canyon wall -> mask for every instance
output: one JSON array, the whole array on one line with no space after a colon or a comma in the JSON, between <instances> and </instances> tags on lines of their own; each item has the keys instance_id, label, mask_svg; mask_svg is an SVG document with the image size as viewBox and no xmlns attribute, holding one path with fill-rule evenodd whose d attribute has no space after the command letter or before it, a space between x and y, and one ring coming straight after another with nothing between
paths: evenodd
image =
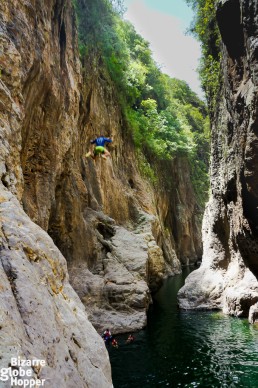
<instances>
[{"instance_id":1,"label":"canyon wall","mask_svg":"<svg viewBox=\"0 0 258 388\"><path fill-rule=\"evenodd\" d=\"M40 1L30 1L18 2L14 0L0 2L0 134L1 138L0 167L1 180L0 184L1 258L1 303L1 353L0 368L8 368L12 357L32 360L37 359L46 361L46 367L30 367L33 378L46 379L44 387L112 387L111 373L108 355L102 340L89 321L84 307L79 298L69 283L66 260L46 232L51 211L50 203L54 200L58 174L74 139L78 117L80 70L76 45L74 41L76 34L72 9L68 2L49 0L45 5ZM1 378L1 387L9 387L11 382ZM64 49L70 61L64 60Z\"/></svg>"},{"instance_id":2,"label":"canyon wall","mask_svg":"<svg viewBox=\"0 0 258 388\"><path fill-rule=\"evenodd\" d=\"M222 52L221 78L222 82L220 94L212 123L211 191L210 199L206 208L203 225L203 238L204 248L203 259L201 267L187 278L185 287L179 291L179 303L182 308L219 308L229 314L240 316L247 316L250 308L258 299L258 255L257 251L258 233L258 195L257 186L258 166L257 162L258 148L258 102L257 97L258 81L258 3L254 0L250 1L240 0L226 0L217 2L217 20L223 43Z\"/></svg>"},{"instance_id":3,"label":"canyon wall","mask_svg":"<svg viewBox=\"0 0 258 388\"><path fill-rule=\"evenodd\" d=\"M7 367L11 357L46 359L47 367L32 372L38 377L50 379L47 386L74 387L112 387L109 361L103 342L89 321L100 331L108 326L118 332L129 331L143 327L146 323L146 313L151 299L150 290L156 290L165 277L181 271L181 263L196 262L201 253L199 226L199 213L190 179L189 165L186 159L180 158L157 167L160 183L155 187L141 174L130 131L121 113L114 88L98 55L89 57L83 71L79 60L77 34L74 11L71 2L65 0L29 1L4 0L0 5L0 131L1 140L0 171L1 271L1 331L2 335L0 367ZM110 148L112 158L107 160L99 158L94 161L85 157L91 139L99 134L112 135L114 140ZM192 201L186 201L189 193Z\"/></svg>"}]
</instances>

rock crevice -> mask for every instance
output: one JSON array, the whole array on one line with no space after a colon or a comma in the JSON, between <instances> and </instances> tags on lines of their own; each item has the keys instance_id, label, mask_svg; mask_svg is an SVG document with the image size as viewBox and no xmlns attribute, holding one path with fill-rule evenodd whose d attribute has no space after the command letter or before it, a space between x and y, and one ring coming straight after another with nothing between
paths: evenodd
<instances>
[{"instance_id":1,"label":"rock crevice","mask_svg":"<svg viewBox=\"0 0 258 388\"><path fill-rule=\"evenodd\" d=\"M111 372L107 353L102 340L89 321L100 331L111 325L119 333L141 328L146 324L146 313L151 300L151 291L155 291L165 277L181 271L181 262L188 264L197 260L201 252L198 210L190 179L189 164L185 158L180 157L157 167L159 176L164 176L159 188L154 187L141 173L130 130L119 106L117 95L103 64L97 54L90 54L82 69L79 58L76 25L72 0L25 1L5 0L0 3L0 180L1 267L2 281L0 285L1 323L4 339L1 344L4 356L0 361L0 367L7 367L11 357L19 356L46 360L47 366L41 370L39 376L48 379L47 387L112 387ZM115 138L110 147L112 159L104 160L98 157L95 162L85 157L91 139L102 134ZM186 202L187 194L192 198Z\"/></svg>"},{"instance_id":2,"label":"rock crevice","mask_svg":"<svg viewBox=\"0 0 258 388\"><path fill-rule=\"evenodd\" d=\"M257 97L257 48L258 40L257 13L258 5L256 0L248 1L243 0L237 1L226 0L218 2L217 17L223 43L222 48L222 82L219 99L212 124L211 188L211 196L205 212L203 226L203 241L204 245L203 260L200 269L189 276L184 287L179 291L179 301L182 308L221 308L227 313L238 316L248 316L250 306L256 303L258 295L257 274L258 276L257 235L258 220L257 215L258 198L257 183L257 143L257 116L258 112Z\"/></svg>"}]
</instances>

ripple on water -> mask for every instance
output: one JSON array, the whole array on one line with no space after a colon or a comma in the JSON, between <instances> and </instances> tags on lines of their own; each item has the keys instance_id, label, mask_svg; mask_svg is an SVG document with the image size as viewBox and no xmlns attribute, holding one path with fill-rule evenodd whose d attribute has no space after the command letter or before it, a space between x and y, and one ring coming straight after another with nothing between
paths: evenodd
<instances>
[{"instance_id":1,"label":"ripple on water","mask_svg":"<svg viewBox=\"0 0 258 388\"><path fill-rule=\"evenodd\" d=\"M136 340L131 344L125 344L127 335L117 336L120 345L118 349L109 349L111 360L114 388L180 387L221 387L254 388L258 387L258 328L249 325L247 320L232 318L217 312L192 311L188 312L178 310L176 300L177 291L183 285L184 275L178 275L168 280L154 298L154 303L149 312L147 328L135 334Z\"/></svg>"}]
</instances>

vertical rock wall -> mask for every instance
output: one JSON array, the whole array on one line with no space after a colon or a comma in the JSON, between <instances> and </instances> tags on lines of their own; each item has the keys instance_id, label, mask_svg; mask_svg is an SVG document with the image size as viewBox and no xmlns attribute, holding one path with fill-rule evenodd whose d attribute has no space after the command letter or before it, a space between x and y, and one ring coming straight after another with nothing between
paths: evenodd
<instances>
[{"instance_id":1,"label":"vertical rock wall","mask_svg":"<svg viewBox=\"0 0 258 388\"><path fill-rule=\"evenodd\" d=\"M226 0L218 2L217 19L223 43L222 80L221 93L212 125L211 195L204 217L203 228L203 237L204 247L203 262L199 270L190 275L185 286L179 293L180 305L186 308L222 308L227 313L242 316L247 316L249 309L258 299L258 284L256 279L258 274L258 255L257 251L258 233L258 193L257 189L258 177L258 102L257 97L258 83L258 4L255 0Z\"/></svg>"},{"instance_id":2,"label":"vertical rock wall","mask_svg":"<svg viewBox=\"0 0 258 388\"><path fill-rule=\"evenodd\" d=\"M36 0L20 2L4 0L1 4L1 51L0 55L1 79L1 152L0 169L4 204L9 202L6 198L11 195L18 212L23 212L28 235L32 236L34 227L45 236L50 235L55 243L51 242L53 276L69 286L66 265L64 261L62 275L58 272L61 255L55 246L59 248L67 262L71 283L86 307L91 321L99 331L108 326L119 332L142 328L146 323L146 312L151 301L150 290L156 290L165 277L181 271L181 262L187 263L196 261L200 253L198 212L191 186L187 161L183 159L177 159L165 166L157 167L158 174L164 175L165 184L154 188L140 173L131 135L120 110L115 90L98 55L89 58L82 73L79 60L74 12L70 0L49 0L46 4ZM95 161L84 158L91 139L100 134L113 137L114 141L110 148L112 160L99 159ZM34 269L41 273L45 267L44 261L37 259L37 237L30 237L29 256L25 266L31 266L30 257L35 257ZM98 363L96 371L100 371L100 385L103 377L108 387L110 380L106 352L96 360L104 365L104 375ZM49 257L49 253L41 253L42 257ZM49 304L54 297L50 291ZM90 336L97 341L96 336L90 332ZM191 201L186 199L191 192ZM51 243L47 236L46 245ZM33 287L28 280L28 288ZM36 294L42 291L35 289Z\"/></svg>"},{"instance_id":3,"label":"vertical rock wall","mask_svg":"<svg viewBox=\"0 0 258 388\"><path fill-rule=\"evenodd\" d=\"M142 328L146 323L146 312L151 301L149 288L154 292L165 277L181 271L180 259L195 262L200 255L200 241L199 226L196 214L196 201L192 191L192 201L186 201L187 193L192 190L187 162L183 160L176 160L165 167L160 166L166 185L161 184L155 193L151 184L139 174L137 156L136 156L130 132L118 106L115 91L99 58L95 56L90 59L85 69L86 78L83 89L79 123L80 142L83 146L82 153L78 153L78 179L82 179L82 186L77 186L73 168L69 177L58 185L56 195L52 207L48 231L67 259L72 284L89 311L91 320L99 331L108 326L119 332ZM113 136L114 142L109 147L113 159L104 160L99 157L95 162L84 157L91 139L99 134ZM81 187L85 194L84 201L81 200ZM194 224L195 233L191 235L190 230ZM181 236L184 236L186 243L181 243ZM66 175L65 170L60 177Z\"/></svg>"},{"instance_id":4,"label":"vertical rock wall","mask_svg":"<svg viewBox=\"0 0 258 388\"><path fill-rule=\"evenodd\" d=\"M190 172L190 167L187 158L181 157L176 158L171 161L163 161L158 165L157 174L159 177L158 191L156 197L158 213L161 221L164 226L167 233L175 248L175 251L182 264L187 265L195 263L202 257L201 230L202 209L198 206L191 181ZM169 253L169 257L174 256ZM164 251L166 255L166 249Z\"/></svg>"},{"instance_id":5,"label":"vertical rock wall","mask_svg":"<svg viewBox=\"0 0 258 388\"><path fill-rule=\"evenodd\" d=\"M46 2L5 0L0 2L0 136L1 140L0 157L0 237L1 241L0 262L1 279L0 290L0 314L1 348L0 368L7 368L12 358L45 360L46 366L42 368L31 368L33 378L46 379L44 387L112 387L111 373L108 355L102 340L89 322L83 305L69 283L66 261L49 236L42 228L47 229L58 176L71 144L76 140L79 100L78 86L80 79L79 64L76 46L73 41L76 37L72 8L69 2L50 0ZM1 381L1 387L10 387L10 378L8 382ZM23 210L21 199L29 216Z\"/></svg>"}]
</instances>

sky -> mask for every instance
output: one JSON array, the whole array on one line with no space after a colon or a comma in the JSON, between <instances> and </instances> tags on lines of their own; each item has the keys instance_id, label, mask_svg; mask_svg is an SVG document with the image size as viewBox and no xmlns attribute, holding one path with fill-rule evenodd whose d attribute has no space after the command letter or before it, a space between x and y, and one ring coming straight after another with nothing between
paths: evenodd
<instances>
[{"instance_id":1,"label":"sky","mask_svg":"<svg viewBox=\"0 0 258 388\"><path fill-rule=\"evenodd\" d=\"M127 8L124 18L132 22L138 32L149 42L155 61L160 65L163 72L173 77L186 81L193 90L202 98L204 98L200 87L200 83L197 72L198 62L201 55L200 44L190 35L185 33L190 26L193 16L193 12L184 0L124 0L125 7Z\"/></svg>"}]
</instances>

